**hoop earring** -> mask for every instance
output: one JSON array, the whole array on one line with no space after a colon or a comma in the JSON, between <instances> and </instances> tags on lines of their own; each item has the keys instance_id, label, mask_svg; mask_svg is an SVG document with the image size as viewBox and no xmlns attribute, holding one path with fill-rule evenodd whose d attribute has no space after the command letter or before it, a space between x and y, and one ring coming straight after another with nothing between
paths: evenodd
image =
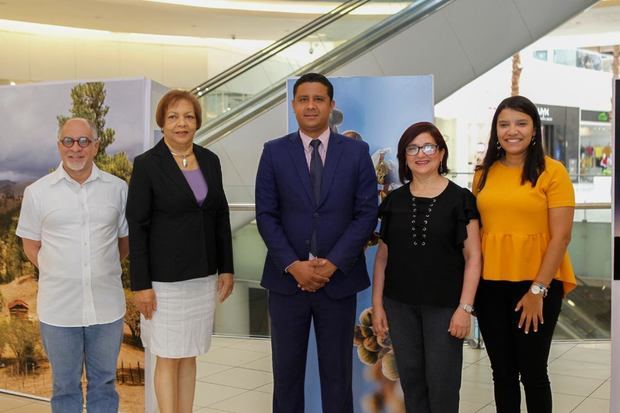
<instances>
[{"instance_id":1,"label":"hoop earring","mask_svg":"<svg viewBox=\"0 0 620 413\"><path fill-rule=\"evenodd\" d=\"M500 143L498 142L500 141L496 141L496 148L498 152L501 151L502 148Z\"/></svg>"},{"instance_id":2,"label":"hoop earring","mask_svg":"<svg viewBox=\"0 0 620 413\"><path fill-rule=\"evenodd\" d=\"M536 141L534 137L533 137L531 141L530 146L533 147L536 145Z\"/></svg>"}]
</instances>

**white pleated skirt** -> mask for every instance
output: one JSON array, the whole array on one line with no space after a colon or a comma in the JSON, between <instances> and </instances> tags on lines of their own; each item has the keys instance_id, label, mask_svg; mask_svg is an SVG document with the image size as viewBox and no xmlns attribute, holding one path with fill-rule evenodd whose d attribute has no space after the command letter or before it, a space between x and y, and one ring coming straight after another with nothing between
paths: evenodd
<instances>
[{"instance_id":1,"label":"white pleated skirt","mask_svg":"<svg viewBox=\"0 0 620 413\"><path fill-rule=\"evenodd\" d=\"M211 338L213 330L215 303L217 299L217 275L210 276L172 283L156 282L151 283L156 295L157 309L150 320L146 320L141 314L141 338L144 347L157 356L168 358L178 358L193 357L206 353L211 345Z\"/></svg>"}]
</instances>

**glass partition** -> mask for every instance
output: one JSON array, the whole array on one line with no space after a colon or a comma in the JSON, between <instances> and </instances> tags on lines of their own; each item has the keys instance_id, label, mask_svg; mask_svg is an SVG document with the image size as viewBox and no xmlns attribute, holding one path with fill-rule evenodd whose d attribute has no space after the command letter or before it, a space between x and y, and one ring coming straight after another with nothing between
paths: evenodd
<instances>
[{"instance_id":1,"label":"glass partition","mask_svg":"<svg viewBox=\"0 0 620 413\"><path fill-rule=\"evenodd\" d=\"M246 205L231 204L231 220L233 227L233 240L235 275L235 284L232 295L222 304L217 304L214 329L215 334L248 337L269 337L269 330L267 303L267 291L260 286L260 281L266 253L266 248L259 234L254 217L253 204L251 208L252 212L248 213Z\"/></svg>"},{"instance_id":2,"label":"glass partition","mask_svg":"<svg viewBox=\"0 0 620 413\"><path fill-rule=\"evenodd\" d=\"M610 339L611 319L611 281L612 277L611 252L611 211L610 204L578 204L576 211L569 251L577 279L578 287L566 297L554 336L555 339Z\"/></svg>"},{"instance_id":3,"label":"glass partition","mask_svg":"<svg viewBox=\"0 0 620 413\"><path fill-rule=\"evenodd\" d=\"M554 336L555 340L610 339L611 307L611 212L609 202L599 204L579 204L576 210L569 252L577 277L578 287L566 297ZM231 220L234 224L233 246L235 253L235 261L236 281L233 293L227 301L217 307L215 322L215 334L248 337L269 337L269 328L267 302L267 292L259 285L266 253L266 248L259 234L254 217L254 208L252 204L231 204ZM471 174L462 173L450 177L465 188L471 180Z\"/></svg>"}]
</instances>

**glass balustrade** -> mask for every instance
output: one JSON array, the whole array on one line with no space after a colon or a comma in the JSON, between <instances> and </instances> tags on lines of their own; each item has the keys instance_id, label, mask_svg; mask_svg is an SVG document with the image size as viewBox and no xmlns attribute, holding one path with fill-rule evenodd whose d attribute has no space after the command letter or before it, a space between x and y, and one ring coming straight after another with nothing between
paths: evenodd
<instances>
[{"instance_id":1,"label":"glass balustrade","mask_svg":"<svg viewBox=\"0 0 620 413\"><path fill-rule=\"evenodd\" d=\"M611 212L609 203L581 203L576 208L569 253L577 276L578 287L566 297L554 337L559 340L610 339L611 303ZM236 282L233 294L224 304L218 305L216 314L215 327L216 334L249 337L269 337L269 329L267 303L267 292L259 285L266 253L266 248L258 232L255 220L253 203L249 202L244 204L231 204L231 221L233 225L233 245L235 253ZM466 187L471 180L471 174L454 174L450 178Z\"/></svg>"}]
</instances>

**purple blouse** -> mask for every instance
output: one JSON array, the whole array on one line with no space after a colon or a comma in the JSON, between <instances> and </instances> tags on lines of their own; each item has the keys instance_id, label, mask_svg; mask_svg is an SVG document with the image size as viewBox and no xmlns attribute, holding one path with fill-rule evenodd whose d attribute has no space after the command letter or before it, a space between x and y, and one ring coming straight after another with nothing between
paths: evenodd
<instances>
[{"instance_id":1,"label":"purple blouse","mask_svg":"<svg viewBox=\"0 0 620 413\"><path fill-rule=\"evenodd\" d=\"M194 170L186 170L182 171L195 196L196 200L199 205L203 205L202 204L206 197L208 192L208 187L204 177L200 169L196 169Z\"/></svg>"}]
</instances>

